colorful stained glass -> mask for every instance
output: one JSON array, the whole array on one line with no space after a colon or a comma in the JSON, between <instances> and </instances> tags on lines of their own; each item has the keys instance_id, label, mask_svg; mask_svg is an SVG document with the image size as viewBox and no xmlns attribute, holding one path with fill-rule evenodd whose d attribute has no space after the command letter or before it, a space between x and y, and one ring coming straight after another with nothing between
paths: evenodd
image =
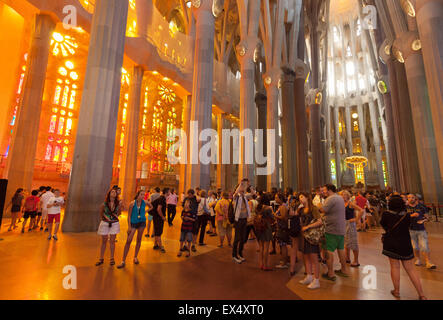
<instances>
[{"instance_id":1,"label":"colorful stained glass","mask_svg":"<svg viewBox=\"0 0 443 320\"><path fill-rule=\"evenodd\" d=\"M65 136L70 136L72 128L72 119L70 119L68 118L66 123L66 127Z\"/></svg>"},{"instance_id":2,"label":"colorful stained glass","mask_svg":"<svg viewBox=\"0 0 443 320\"><path fill-rule=\"evenodd\" d=\"M55 91L53 102L54 104L59 105L60 102L61 88L59 85L57 85Z\"/></svg>"},{"instance_id":3,"label":"colorful stained glass","mask_svg":"<svg viewBox=\"0 0 443 320\"><path fill-rule=\"evenodd\" d=\"M54 133L55 131L57 119L57 116L56 115L52 115L51 118L50 122L49 131L50 133Z\"/></svg>"},{"instance_id":4,"label":"colorful stained glass","mask_svg":"<svg viewBox=\"0 0 443 320\"><path fill-rule=\"evenodd\" d=\"M46 148L45 156L45 160L49 161L50 159L51 161L52 148L51 144L48 144Z\"/></svg>"},{"instance_id":5,"label":"colorful stained glass","mask_svg":"<svg viewBox=\"0 0 443 320\"><path fill-rule=\"evenodd\" d=\"M60 146L56 145L58 146L55 146L54 153L53 161L57 162L61 160L60 159L61 150Z\"/></svg>"},{"instance_id":6,"label":"colorful stained glass","mask_svg":"<svg viewBox=\"0 0 443 320\"><path fill-rule=\"evenodd\" d=\"M69 109L74 109L75 107L76 91L77 90L71 90L71 92L69 104Z\"/></svg>"},{"instance_id":7,"label":"colorful stained glass","mask_svg":"<svg viewBox=\"0 0 443 320\"><path fill-rule=\"evenodd\" d=\"M67 105L68 100L69 88L68 86L65 86L63 91L62 104L60 104L64 107L68 106Z\"/></svg>"},{"instance_id":8,"label":"colorful stained glass","mask_svg":"<svg viewBox=\"0 0 443 320\"><path fill-rule=\"evenodd\" d=\"M64 134L63 133L65 118L61 117L59 119L57 134L60 135Z\"/></svg>"},{"instance_id":9,"label":"colorful stained glass","mask_svg":"<svg viewBox=\"0 0 443 320\"><path fill-rule=\"evenodd\" d=\"M62 161L65 162L67 160L69 149L67 146L64 146L63 149L62 157Z\"/></svg>"},{"instance_id":10,"label":"colorful stained glass","mask_svg":"<svg viewBox=\"0 0 443 320\"><path fill-rule=\"evenodd\" d=\"M126 124L127 116L127 110L125 107L123 110L122 119L122 123L125 124Z\"/></svg>"},{"instance_id":11,"label":"colorful stained glass","mask_svg":"<svg viewBox=\"0 0 443 320\"><path fill-rule=\"evenodd\" d=\"M120 136L120 147L123 147L124 143L124 132L122 132Z\"/></svg>"}]
</instances>

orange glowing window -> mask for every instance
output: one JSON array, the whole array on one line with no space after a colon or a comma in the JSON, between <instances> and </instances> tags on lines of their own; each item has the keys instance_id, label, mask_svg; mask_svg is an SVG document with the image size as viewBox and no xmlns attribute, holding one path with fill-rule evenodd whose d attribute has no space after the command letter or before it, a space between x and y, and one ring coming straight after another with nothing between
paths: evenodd
<instances>
[{"instance_id":1,"label":"orange glowing window","mask_svg":"<svg viewBox=\"0 0 443 320\"><path fill-rule=\"evenodd\" d=\"M62 104L60 104L64 107L66 107L68 102L69 87L67 86L65 86L63 91Z\"/></svg>"},{"instance_id":2,"label":"orange glowing window","mask_svg":"<svg viewBox=\"0 0 443 320\"><path fill-rule=\"evenodd\" d=\"M71 92L69 104L69 109L74 109L75 105L76 95L76 90L71 90Z\"/></svg>"},{"instance_id":3,"label":"orange glowing window","mask_svg":"<svg viewBox=\"0 0 443 320\"><path fill-rule=\"evenodd\" d=\"M17 94L20 94L22 92L23 84L25 75L23 72L20 76L19 86L17 92Z\"/></svg>"},{"instance_id":4,"label":"orange glowing window","mask_svg":"<svg viewBox=\"0 0 443 320\"><path fill-rule=\"evenodd\" d=\"M69 149L67 146L64 146L63 149L62 157L62 161L65 162L67 160Z\"/></svg>"},{"instance_id":5,"label":"orange glowing window","mask_svg":"<svg viewBox=\"0 0 443 320\"><path fill-rule=\"evenodd\" d=\"M57 119L57 116L56 115L52 115L51 118L49 129L50 134L51 133L54 133L55 131Z\"/></svg>"},{"instance_id":6,"label":"orange glowing window","mask_svg":"<svg viewBox=\"0 0 443 320\"><path fill-rule=\"evenodd\" d=\"M72 128L72 119L70 119L68 118L66 123L66 127L65 136L70 136Z\"/></svg>"},{"instance_id":7,"label":"orange glowing window","mask_svg":"<svg viewBox=\"0 0 443 320\"><path fill-rule=\"evenodd\" d=\"M123 110L122 119L122 123L125 124L126 124L127 116L127 110L125 107Z\"/></svg>"},{"instance_id":8,"label":"orange glowing window","mask_svg":"<svg viewBox=\"0 0 443 320\"><path fill-rule=\"evenodd\" d=\"M62 135L63 133L65 119L62 116L61 118L60 116L59 121L58 127L57 134Z\"/></svg>"},{"instance_id":9,"label":"orange glowing window","mask_svg":"<svg viewBox=\"0 0 443 320\"><path fill-rule=\"evenodd\" d=\"M45 160L49 161L51 159L52 147L49 143L46 148L45 156Z\"/></svg>"},{"instance_id":10,"label":"orange glowing window","mask_svg":"<svg viewBox=\"0 0 443 320\"><path fill-rule=\"evenodd\" d=\"M124 133L122 132L120 136L120 147L123 147L124 143Z\"/></svg>"},{"instance_id":11,"label":"orange glowing window","mask_svg":"<svg viewBox=\"0 0 443 320\"><path fill-rule=\"evenodd\" d=\"M57 162L61 160L60 159L61 150L60 146L55 146L54 153L53 161Z\"/></svg>"}]
</instances>

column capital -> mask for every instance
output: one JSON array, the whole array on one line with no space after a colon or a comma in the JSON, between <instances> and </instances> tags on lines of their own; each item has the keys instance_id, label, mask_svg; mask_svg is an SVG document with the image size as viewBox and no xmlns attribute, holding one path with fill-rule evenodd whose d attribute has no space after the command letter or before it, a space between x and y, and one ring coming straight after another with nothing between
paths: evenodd
<instances>
[{"instance_id":1,"label":"column capital","mask_svg":"<svg viewBox=\"0 0 443 320\"><path fill-rule=\"evenodd\" d=\"M236 51L240 64L241 64L245 61L254 61L256 52L257 48L258 50L259 38L256 36L249 36L249 35L244 39L242 39L238 45L236 47Z\"/></svg>"},{"instance_id":2,"label":"column capital","mask_svg":"<svg viewBox=\"0 0 443 320\"><path fill-rule=\"evenodd\" d=\"M396 40L394 42L392 48L392 53L397 60L402 63L407 60L409 56L416 54L421 54L421 43L419 35L417 31L407 31L409 32L404 32L398 35Z\"/></svg>"},{"instance_id":3,"label":"column capital","mask_svg":"<svg viewBox=\"0 0 443 320\"><path fill-rule=\"evenodd\" d=\"M276 68L274 67L266 72L263 76L264 84L266 89L271 88L269 87L274 87L278 88L281 84L281 80L282 72L280 68Z\"/></svg>"},{"instance_id":4,"label":"column capital","mask_svg":"<svg viewBox=\"0 0 443 320\"><path fill-rule=\"evenodd\" d=\"M192 5L192 10L194 14L198 16L199 13L204 12L209 12L213 13L213 6L214 2L219 2L219 0L193 0L191 1Z\"/></svg>"},{"instance_id":5,"label":"column capital","mask_svg":"<svg viewBox=\"0 0 443 320\"><path fill-rule=\"evenodd\" d=\"M301 79L305 80L306 79L309 72L309 68L303 60L299 59L297 59L295 63L295 67L294 70L296 75L296 79Z\"/></svg>"}]
</instances>

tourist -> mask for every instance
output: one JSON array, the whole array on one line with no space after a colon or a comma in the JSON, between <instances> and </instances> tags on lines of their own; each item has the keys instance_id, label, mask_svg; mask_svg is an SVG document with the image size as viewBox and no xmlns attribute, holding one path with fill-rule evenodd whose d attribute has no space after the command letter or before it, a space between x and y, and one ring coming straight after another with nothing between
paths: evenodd
<instances>
[{"instance_id":1,"label":"tourist","mask_svg":"<svg viewBox=\"0 0 443 320\"><path fill-rule=\"evenodd\" d=\"M48 230L47 226L48 210L47 205L50 198L54 197L54 195L52 191L51 193L52 188L49 186L46 187L46 192L42 195L41 200L42 216L40 228L41 231L45 226L45 232L49 231Z\"/></svg>"},{"instance_id":2,"label":"tourist","mask_svg":"<svg viewBox=\"0 0 443 320\"><path fill-rule=\"evenodd\" d=\"M166 200L167 208L168 225L171 227L173 225L173 221L175 217L176 213L176 209L178 200L178 197L174 191L174 189L171 189L169 194Z\"/></svg>"},{"instance_id":3,"label":"tourist","mask_svg":"<svg viewBox=\"0 0 443 320\"><path fill-rule=\"evenodd\" d=\"M235 231L233 247L232 255L233 261L240 264L246 260L243 256L243 250L246 237L247 220L250 215L250 208L247 201L246 196L246 191L249 185L249 180L244 178L236 189L233 196L234 216L234 225Z\"/></svg>"},{"instance_id":4,"label":"tourist","mask_svg":"<svg viewBox=\"0 0 443 320\"><path fill-rule=\"evenodd\" d=\"M247 240L255 240L256 238L256 234L254 228L254 221L256 213L256 210L258 203L257 199L256 201L257 195L254 193L247 193L246 197L248 200L248 204L250 208L251 213L247 221L246 239L245 244ZM251 230L252 232L251 239L249 239L250 233L251 235ZM259 245L258 241L257 239L257 244ZM252 237L255 236L255 238Z\"/></svg>"},{"instance_id":5,"label":"tourist","mask_svg":"<svg viewBox=\"0 0 443 320\"><path fill-rule=\"evenodd\" d=\"M33 230L38 209L40 199L38 197L38 190L33 190L30 196L29 196L25 199L24 208L24 219L21 232L24 233L26 224L29 217L30 219L31 217L28 230L29 232Z\"/></svg>"},{"instance_id":6,"label":"tourist","mask_svg":"<svg viewBox=\"0 0 443 320\"><path fill-rule=\"evenodd\" d=\"M369 227L367 217L368 213L366 209L368 208L369 203L367 199L360 190L355 198L355 203L361 208L362 212L362 213L361 217L357 221L360 226L361 227L357 230L359 231L366 232L366 231Z\"/></svg>"},{"instance_id":7,"label":"tourist","mask_svg":"<svg viewBox=\"0 0 443 320\"><path fill-rule=\"evenodd\" d=\"M151 234L151 226L153 223L154 215L155 215L153 207L152 209L148 211L148 215L147 232L145 236L146 237L154 237L154 233ZM150 194L149 200L148 200L151 204L160 197L160 189L159 187L155 187Z\"/></svg>"},{"instance_id":8,"label":"tourist","mask_svg":"<svg viewBox=\"0 0 443 320\"><path fill-rule=\"evenodd\" d=\"M46 187L44 186L40 186L38 192L37 196L39 199L37 211L37 215L35 223L33 227L33 229L38 228L38 226L41 220L42 216L42 212L41 199L42 195L46 192ZM41 228L40 230L42 230Z\"/></svg>"},{"instance_id":9,"label":"tourist","mask_svg":"<svg viewBox=\"0 0 443 320\"><path fill-rule=\"evenodd\" d=\"M230 203L229 196L229 192L222 192L222 199L218 201L215 207L217 226L218 231L220 239L220 243L217 247L223 247L224 239L226 235L227 241L229 247L231 247L232 233L232 226L228 219L228 211Z\"/></svg>"},{"instance_id":10,"label":"tourist","mask_svg":"<svg viewBox=\"0 0 443 320\"><path fill-rule=\"evenodd\" d=\"M319 204L321 210L325 215L325 221L326 225L325 234L325 242L323 247L326 251L326 255L328 272L322 276L327 280L335 281L336 277L334 274L334 253L337 249L341 265L341 269L335 271L336 274L343 277L348 277L344 247L344 237L346 233L345 206L343 198L336 194L336 187L331 184L327 184L322 189L323 194L328 196L323 204Z\"/></svg>"},{"instance_id":11,"label":"tourist","mask_svg":"<svg viewBox=\"0 0 443 320\"><path fill-rule=\"evenodd\" d=\"M281 258L280 263L275 268L282 269L289 268L288 249L287 247L290 243L289 231L288 227L289 209L286 203L286 199L282 193L277 193L275 196L275 201L277 205L277 209L274 215L275 215L277 222L277 236L276 236L280 249Z\"/></svg>"},{"instance_id":12,"label":"tourist","mask_svg":"<svg viewBox=\"0 0 443 320\"><path fill-rule=\"evenodd\" d=\"M10 231L18 227L16 225L17 218L19 214L22 210L22 204L24 199L23 188L18 188L14 194L11 200L8 204L5 209L5 212L11 205L11 223L8 229L8 231Z\"/></svg>"},{"instance_id":13,"label":"tourist","mask_svg":"<svg viewBox=\"0 0 443 320\"><path fill-rule=\"evenodd\" d=\"M116 236L120 231L119 217L121 213L120 203L117 192L113 187L107 193L105 201L100 208L100 215L101 221L98 228L97 234L101 236L102 240L100 254L100 260L94 265L99 266L104 263L104 255L106 248L108 240L110 244L110 264L112 267L115 263L114 257L115 247L115 240Z\"/></svg>"},{"instance_id":14,"label":"tourist","mask_svg":"<svg viewBox=\"0 0 443 320\"><path fill-rule=\"evenodd\" d=\"M201 190L200 193L200 200L198 208L197 217L198 226L199 232L199 246L203 246L207 244L204 243L204 235L205 237L207 223L210 217L211 212L209 206L206 190Z\"/></svg>"},{"instance_id":15,"label":"tourist","mask_svg":"<svg viewBox=\"0 0 443 320\"><path fill-rule=\"evenodd\" d=\"M215 218L216 214L214 209L219 199L217 199L217 193L214 191L209 191L208 195L209 195L207 200L210 213L208 220L209 224L209 229L207 233L210 237L214 237L217 236L216 229Z\"/></svg>"},{"instance_id":16,"label":"tourist","mask_svg":"<svg viewBox=\"0 0 443 320\"><path fill-rule=\"evenodd\" d=\"M352 266L350 267L359 267L359 252L358 237L356 223L359 219L362 214L362 210L356 203L351 201L351 194L346 190L340 192L340 195L343 197L345 204L346 232L345 237L345 242L346 262ZM350 251L352 251L354 258L352 264L351 262Z\"/></svg>"},{"instance_id":17,"label":"tourist","mask_svg":"<svg viewBox=\"0 0 443 320\"><path fill-rule=\"evenodd\" d=\"M300 216L298 210L302 205L297 198L291 195L288 204L289 213L288 220L288 226L291 245L290 260L290 269L289 271L291 276L295 275L295 270L296 264L298 260L297 255L299 249L300 235L301 229Z\"/></svg>"},{"instance_id":18,"label":"tourist","mask_svg":"<svg viewBox=\"0 0 443 320\"><path fill-rule=\"evenodd\" d=\"M319 210L312 202L312 196L308 193L302 192L299 197L300 205L297 209L298 216L300 217L301 229L303 236L300 237L300 250L303 254L303 259L306 273L306 277L299 283L306 285L310 289L315 289L320 288L320 266L318 256L320 252L320 248L318 243L313 243L309 242L305 235L307 231L315 229L321 226L323 224Z\"/></svg>"},{"instance_id":19,"label":"tourist","mask_svg":"<svg viewBox=\"0 0 443 320\"><path fill-rule=\"evenodd\" d=\"M120 187L117 185L113 186L113 187L117 192L117 196L120 200L120 207L122 211L125 211L126 207L125 209L125 204L124 200L121 195L122 191L121 187Z\"/></svg>"},{"instance_id":20,"label":"tourist","mask_svg":"<svg viewBox=\"0 0 443 320\"><path fill-rule=\"evenodd\" d=\"M164 223L166 219L166 199L169 195L169 188L164 188L161 195L154 200L153 201L151 196L152 212L153 212L154 234L154 245L153 250L159 250L163 253L167 252L162 244L161 237L163 233Z\"/></svg>"},{"instance_id":21,"label":"tourist","mask_svg":"<svg viewBox=\"0 0 443 320\"><path fill-rule=\"evenodd\" d=\"M425 205L419 203L418 199L415 194L409 194L408 197L407 210L411 217L410 234L414 251L415 257L418 259L414 262L416 266L422 266L421 254L424 259L424 265L429 269L436 269L436 265L430 262L430 252L427 232L424 223L428 221L428 216L427 214L429 210Z\"/></svg>"},{"instance_id":22,"label":"tourist","mask_svg":"<svg viewBox=\"0 0 443 320\"><path fill-rule=\"evenodd\" d=\"M411 215L407 213L406 205L401 196L393 195L388 201L388 210L383 213L380 223L386 233L382 236L383 248L383 254L389 258L391 269L391 277L394 288L390 293L396 298L400 298L400 260L419 296L419 300L426 300L421 284L420 278L416 271L412 262L414 256L409 229L411 222Z\"/></svg>"},{"instance_id":23,"label":"tourist","mask_svg":"<svg viewBox=\"0 0 443 320\"><path fill-rule=\"evenodd\" d=\"M191 210L193 215L197 216L198 210L198 206L199 206L197 198L193 189L189 189L187 192L187 196L184 200L185 202L188 198L190 201ZM198 227L198 223L197 218L195 222L194 220L193 231L193 243L191 247L191 252L196 252L196 248L195 246L198 233L199 229ZM184 203L183 201L182 207L184 207Z\"/></svg>"},{"instance_id":24,"label":"tourist","mask_svg":"<svg viewBox=\"0 0 443 320\"><path fill-rule=\"evenodd\" d=\"M190 249L192 244L193 238L193 232L192 234L194 223L197 219L197 216L193 213L192 208L192 204L190 199L185 199L184 202L183 209L181 214L182 222L180 240L180 248L177 256L181 258L183 251L186 251L186 257L190 257ZM187 242L187 246L185 246L185 242Z\"/></svg>"},{"instance_id":25,"label":"tourist","mask_svg":"<svg viewBox=\"0 0 443 320\"><path fill-rule=\"evenodd\" d=\"M318 207L323 203L324 203L324 196L323 196L321 191L321 187L319 187L314 190L313 191L313 204Z\"/></svg>"},{"instance_id":26,"label":"tourist","mask_svg":"<svg viewBox=\"0 0 443 320\"><path fill-rule=\"evenodd\" d=\"M52 237L54 240L58 240L57 235L57 233L59 228L60 220L61 208L64 204L64 199L61 195L59 189L54 189L54 193L53 191L54 196L50 198L49 199L47 204L48 212L48 219L47 223L49 235L47 240L51 240L52 230L52 225L55 224L54 228L54 232Z\"/></svg>"},{"instance_id":27,"label":"tourist","mask_svg":"<svg viewBox=\"0 0 443 320\"><path fill-rule=\"evenodd\" d=\"M130 203L128 210L128 229L127 233L128 235L127 240L125 244L124 251L121 264L116 268L124 268L127 255L134 236L137 231L136 245L133 260L134 264L140 264L137 257L140 249L143 233L146 226L146 207L151 208L151 205L148 201L144 200L144 191L139 190L136 195L133 202Z\"/></svg>"},{"instance_id":28,"label":"tourist","mask_svg":"<svg viewBox=\"0 0 443 320\"><path fill-rule=\"evenodd\" d=\"M272 271L272 268L269 267L269 251L270 243L272 240L272 226L275 220L270 202L267 194L263 194L258 198L258 202L256 210L256 215L254 221L254 226L256 234L257 239L259 243L259 262L261 270L266 271Z\"/></svg>"}]
</instances>

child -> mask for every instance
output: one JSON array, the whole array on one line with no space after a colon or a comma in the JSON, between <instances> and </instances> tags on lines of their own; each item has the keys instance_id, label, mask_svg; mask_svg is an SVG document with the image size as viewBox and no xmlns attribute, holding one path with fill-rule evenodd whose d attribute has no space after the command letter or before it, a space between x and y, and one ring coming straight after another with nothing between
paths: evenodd
<instances>
[{"instance_id":1,"label":"child","mask_svg":"<svg viewBox=\"0 0 443 320\"><path fill-rule=\"evenodd\" d=\"M37 190L33 190L30 196L25 199L25 203L24 208L25 208L24 217L24 221L22 225L22 229L21 232L24 233L25 228L28 218L31 218L30 222L29 229L28 231L32 231L34 227L36 216L37 215L38 203L41 199L36 195L38 195L38 191Z\"/></svg>"},{"instance_id":2,"label":"child","mask_svg":"<svg viewBox=\"0 0 443 320\"><path fill-rule=\"evenodd\" d=\"M186 257L190 257L190 250L193 238L193 232L192 234L194 222L196 221L196 215L192 212L191 207L191 202L189 199L185 199L184 208L181 215L182 219L181 233L180 240L180 249L178 255L176 256L181 257L183 251L187 251ZM185 241L188 243L186 250L184 247Z\"/></svg>"}]
</instances>

